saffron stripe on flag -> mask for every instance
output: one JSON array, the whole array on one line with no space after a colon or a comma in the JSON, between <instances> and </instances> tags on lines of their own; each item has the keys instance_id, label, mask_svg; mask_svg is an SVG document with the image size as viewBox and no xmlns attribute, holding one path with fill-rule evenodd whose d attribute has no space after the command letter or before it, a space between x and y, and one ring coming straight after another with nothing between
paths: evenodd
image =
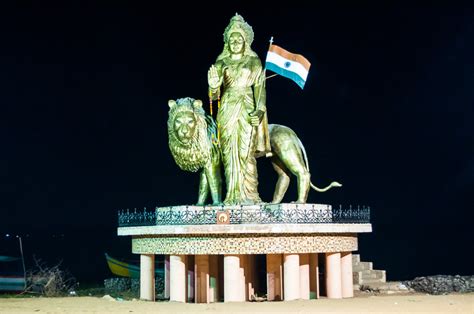
<instances>
[{"instance_id":1,"label":"saffron stripe on flag","mask_svg":"<svg viewBox=\"0 0 474 314\"><path fill-rule=\"evenodd\" d=\"M302 64L294 61L292 62L288 62L289 60L271 51L268 51L266 61L266 63L272 63L277 66L288 71L294 72L298 75L304 80L306 80L307 79L308 71Z\"/></svg>"},{"instance_id":2,"label":"saffron stripe on flag","mask_svg":"<svg viewBox=\"0 0 474 314\"><path fill-rule=\"evenodd\" d=\"M269 52L272 52L286 59L296 62L300 63L308 72L311 65L311 64L306 58L299 54L295 54L288 51L276 45L272 44L269 49Z\"/></svg>"}]
</instances>

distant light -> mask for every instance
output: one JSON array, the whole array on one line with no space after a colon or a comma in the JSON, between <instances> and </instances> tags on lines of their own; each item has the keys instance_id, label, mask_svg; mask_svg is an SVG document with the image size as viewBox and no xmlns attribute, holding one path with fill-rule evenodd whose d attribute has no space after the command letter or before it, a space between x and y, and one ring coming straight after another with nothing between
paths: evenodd
<instances>
[{"instance_id":1,"label":"distant light","mask_svg":"<svg viewBox=\"0 0 474 314\"><path fill-rule=\"evenodd\" d=\"M10 234L7 234L4 236L9 237L10 237Z\"/></svg>"}]
</instances>

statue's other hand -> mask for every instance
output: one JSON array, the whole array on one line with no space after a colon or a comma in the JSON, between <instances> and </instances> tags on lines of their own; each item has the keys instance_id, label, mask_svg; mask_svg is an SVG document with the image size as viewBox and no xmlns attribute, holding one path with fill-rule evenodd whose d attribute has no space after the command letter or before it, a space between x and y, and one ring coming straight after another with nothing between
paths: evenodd
<instances>
[{"instance_id":1,"label":"statue's other hand","mask_svg":"<svg viewBox=\"0 0 474 314\"><path fill-rule=\"evenodd\" d=\"M222 80L219 76L217 69L213 64L208 71L208 81L209 87L213 89L217 89L221 84L222 82Z\"/></svg>"},{"instance_id":2,"label":"statue's other hand","mask_svg":"<svg viewBox=\"0 0 474 314\"><path fill-rule=\"evenodd\" d=\"M249 121L252 126L258 126L261 122L263 118L264 112L260 110L255 110L249 114Z\"/></svg>"}]
</instances>

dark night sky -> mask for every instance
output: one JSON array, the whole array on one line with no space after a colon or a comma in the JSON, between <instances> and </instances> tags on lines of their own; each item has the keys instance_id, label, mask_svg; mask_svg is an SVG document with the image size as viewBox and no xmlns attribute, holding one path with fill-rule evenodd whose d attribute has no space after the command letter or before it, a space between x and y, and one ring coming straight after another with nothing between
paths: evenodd
<instances>
[{"instance_id":1,"label":"dark night sky","mask_svg":"<svg viewBox=\"0 0 474 314\"><path fill-rule=\"evenodd\" d=\"M167 145L167 100L189 96L207 101L206 72L222 49L222 34L230 18L239 11L255 31L254 50L264 59L270 36L274 36L275 43L292 52L303 54L313 64L304 91L287 78L277 77L267 81L267 104L270 123L284 124L294 129L306 146L314 184L324 186L333 180L343 182L343 188L324 193L310 192L309 202L371 206L374 233L360 236L359 248L363 259L372 260L377 268L386 269L389 279L409 278L417 275L444 274L473 274L469 258L453 263L453 256L465 256L472 241L472 220L474 181L474 7L463 5L416 6L338 3L327 5L269 8L246 4L195 8L183 11L183 3L174 7L120 5L114 2L101 6L82 2L59 7L42 3L34 5L20 4L13 10L0 10L0 104L1 108L0 209L0 235L7 233L31 234L35 237L64 233L75 247L85 252L92 244L78 244L77 239L105 232L114 240L117 209L194 203L197 198L198 175L181 171L173 161ZM264 200L270 200L276 178L268 160L259 160L260 193ZM294 177L285 201L296 200L296 181ZM120 253L129 253L129 239L123 240ZM109 250L96 243L96 252ZM91 254L91 259L103 260Z\"/></svg>"}]
</instances>

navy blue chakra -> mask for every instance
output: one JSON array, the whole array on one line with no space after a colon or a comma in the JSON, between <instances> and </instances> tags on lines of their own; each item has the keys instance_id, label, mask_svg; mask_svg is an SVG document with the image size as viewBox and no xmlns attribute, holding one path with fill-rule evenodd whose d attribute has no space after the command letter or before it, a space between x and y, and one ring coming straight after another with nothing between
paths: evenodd
<instances>
[{"instance_id":1,"label":"navy blue chakra","mask_svg":"<svg viewBox=\"0 0 474 314\"><path fill-rule=\"evenodd\" d=\"M284 63L284 67L287 68L289 68L291 66L291 62L287 61Z\"/></svg>"}]
</instances>

